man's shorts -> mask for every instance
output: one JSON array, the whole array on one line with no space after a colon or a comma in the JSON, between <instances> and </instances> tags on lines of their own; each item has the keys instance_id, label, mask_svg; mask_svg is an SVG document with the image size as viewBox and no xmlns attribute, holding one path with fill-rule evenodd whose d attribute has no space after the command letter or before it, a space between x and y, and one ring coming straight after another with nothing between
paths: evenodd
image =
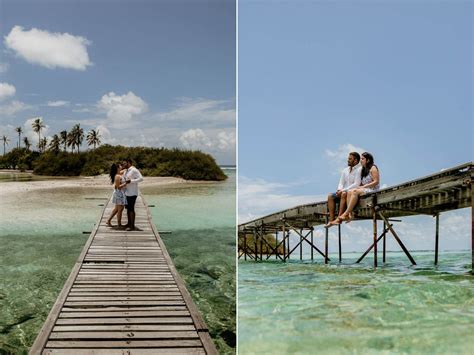
<instances>
[{"instance_id":1,"label":"man's shorts","mask_svg":"<svg viewBox=\"0 0 474 355\"><path fill-rule=\"evenodd\" d=\"M135 209L134 209L137 197L136 195L134 196L126 196L127 201L127 205L124 207L130 212L135 212Z\"/></svg>"},{"instance_id":2,"label":"man's shorts","mask_svg":"<svg viewBox=\"0 0 474 355\"><path fill-rule=\"evenodd\" d=\"M336 192L335 192L331 194L333 195L332 196L333 198L336 202L340 200L340 198L338 197Z\"/></svg>"}]
</instances>

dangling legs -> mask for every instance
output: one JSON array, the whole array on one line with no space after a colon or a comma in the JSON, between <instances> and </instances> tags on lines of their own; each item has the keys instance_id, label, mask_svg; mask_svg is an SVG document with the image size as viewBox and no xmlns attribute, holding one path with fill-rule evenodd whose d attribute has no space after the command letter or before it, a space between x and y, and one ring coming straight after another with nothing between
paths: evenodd
<instances>
[{"instance_id":1,"label":"dangling legs","mask_svg":"<svg viewBox=\"0 0 474 355\"><path fill-rule=\"evenodd\" d=\"M340 200L339 211L338 216L340 216L342 215L344 211L346 206L347 198L348 195L346 191L342 192Z\"/></svg>"},{"instance_id":2,"label":"dangling legs","mask_svg":"<svg viewBox=\"0 0 474 355\"><path fill-rule=\"evenodd\" d=\"M360 189L356 189L348 192L348 205L346 211L339 217L343 220L347 220L345 221L350 222L353 217L352 214L353 210L358 202L359 198L363 193L364 195L364 190Z\"/></svg>"}]
</instances>

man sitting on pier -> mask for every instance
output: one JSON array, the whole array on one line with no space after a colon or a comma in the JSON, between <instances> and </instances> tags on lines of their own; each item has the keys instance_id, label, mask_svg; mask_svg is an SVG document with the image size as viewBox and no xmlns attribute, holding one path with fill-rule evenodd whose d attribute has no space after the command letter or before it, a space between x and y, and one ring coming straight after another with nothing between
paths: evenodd
<instances>
[{"instance_id":1,"label":"man sitting on pier","mask_svg":"<svg viewBox=\"0 0 474 355\"><path fill-rule=\"evenodd\" d=\"M328 195L328 199L327 201L329 213L329 222L335 221L335 212L336 202L339 201L339 216L345 211L347 198L347 191L355 188L359 187L361 183L361 166L359 165L360 157L359 153L355 152L350 152L347 159L348 167L344 169L341 175L337 191ZM325 227L329 227L332 224L328 223Z\"/></svg>"},{"instance_id":2,"label":"man sitting on pier","mask_svg":"<svg viewBox=\"0 0 474 355\"><path fill-rule=\"evenodd\" d=\"M129 157L123 161L123 167L127 170L124 174L126 181L127 187L126 185L125 194L127 201L126 210L127 208L127 215L128 223L125 230L129 231L138 230L135 226L135 203L139 193L138 188L138 183L143 181L143 177L137 168L132 165L132 161Z\"/></svg>"}]
</instances>

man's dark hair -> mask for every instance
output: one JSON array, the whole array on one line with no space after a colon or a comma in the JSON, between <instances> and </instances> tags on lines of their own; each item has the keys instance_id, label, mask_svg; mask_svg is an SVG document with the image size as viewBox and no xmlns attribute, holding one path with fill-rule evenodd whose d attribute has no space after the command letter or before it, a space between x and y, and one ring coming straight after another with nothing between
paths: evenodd
<instances>
[{"instance_id":1,"label":"man's dark hair","mask_svg":"<svg viewBox=\"0 0 474 355\"><path fill-rule=\"evenodd\" d=\"M127 158L123 160L130 164L132 164L133 163L131 158Z\"/></svg>"},{"instance_id":2,"label":"man's dark hair","mask_svg":"<svg viewBox=\"0 0 474 355\"><path fill-rule=\"evenodd\" d=\"M359 153L355 152L350 152L349 155L351 155L358 161L356 162L360 162L360 157Z\"/></svg>"}]
</instances>

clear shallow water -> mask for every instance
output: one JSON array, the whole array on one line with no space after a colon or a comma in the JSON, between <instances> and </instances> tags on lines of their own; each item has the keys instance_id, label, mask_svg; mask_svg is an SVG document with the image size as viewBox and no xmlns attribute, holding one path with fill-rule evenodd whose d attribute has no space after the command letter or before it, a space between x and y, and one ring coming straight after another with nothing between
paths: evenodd
<instances>
[{"instance_id":1,"label":"clear shallow water","mask_svg":"<svg viewBox=\"0 0 474 355\"><path fill-rule=\"evenodd\" d=\"M0 198L0 353L26 354L46 318L88 237L83 231L91 231L103 207L97 206L103 201L85 198L109 197L110 189L60 188L53 190L37 190ZM167 247L197 306L201 310L219 350L224 353L232 353L235 334L235 172L226 171L230 176L228 180L220 183L194 184L183 184L173 187L142 188L142 191L148 203L157 205L152 209L153 219L159 230L171 230L172 234L162 236ZM8 189L8 183L4 183L0 187Z\"/></svg>"},{"instance_id":2,"label":"clear shallow water","mask_svg":"<svg viewBox=\"0 0 474 355\"><path fill-rule=\"evenodd\" d=\"M387 253L388 263L374 271L371 266L372 259L368 258L360 265L352 265L359 255L347 254L343 256L343 265L333 264L328 266L318 263L295 261L288 263L239 261L239 354L271 353L276 354L290 353L347 354L472 354L474 326L474 278L469 272L471 268L471 252L452 252L440 254L440 265L435 269L433 265L433 253L412 253L418 265L411 268L405 256L398 253Z\"/></svg>"}]
</instances>

